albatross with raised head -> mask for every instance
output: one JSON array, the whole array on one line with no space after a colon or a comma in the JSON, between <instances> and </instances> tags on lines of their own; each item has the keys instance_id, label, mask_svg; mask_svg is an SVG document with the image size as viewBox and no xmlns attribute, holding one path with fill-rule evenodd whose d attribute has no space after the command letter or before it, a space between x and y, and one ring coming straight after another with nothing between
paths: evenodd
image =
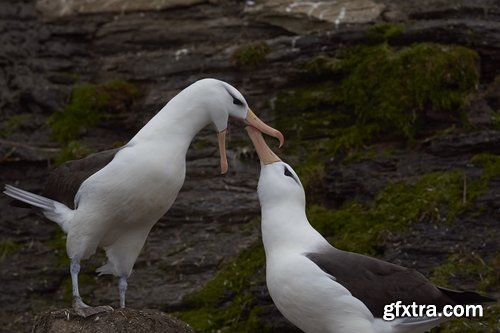
<instances>
[{"instance_id":1,"label":"albatross with raised head","mask_svg":"<svg viewBox=\"0 0 500 333\"><path fill-rule=\"evenodd\" d=\"M421 274L416 271L371 257L336 249L310 225L305 212L306 203L304 189L297 175L289 165L281 161L266 144L260 132L248 126L247 131L255 147L261 162L261 171L258 186L258 195L261 206L262 222L262 236L266 258L266 281L269 292L279 311L291 322L306 333L414 333L425 332L448 318L422 316L413 318L408 317L396 318L391 321L384 321L384 307L401 301L400 305L433 305L440 309L447 305L476 304L496 302L492 299L472 292L455 291L435 286Z\"/></svg>"},{"instance_id":2,"label":"albatross with raised head","mask_svg":"<svg viewBox=\"0 0 500 333\"><path fill-rule=\"evenodd\" d=\"M48 219L57 223L67 235L66 248L70 262L70 270L72 281L73 307L80 316L87 316L112 309L108 306L91 307L82 301L78 287L78 277L81 260L88 259L100 247L105 249L108 262L97 270L100 274L112 274L119 277L119 290L120 306L124 308L128 277L152 227L171 207L184 181L186 153L194 136L207 125L213 124L217 132L220 155L221 173L226 173L228 167L225 149L225 139L229 117L240 119L259 130L279 139L281 146L284 140L283 135L260 120L251 110L242 94L228 83L214 79L202 79L190 85L173 98L125 145L121 148L100 152L80 160L70 161L52 171L41 196L6 184L4 193L13 198L39 208Z\"/></svg>"}]
</instances>

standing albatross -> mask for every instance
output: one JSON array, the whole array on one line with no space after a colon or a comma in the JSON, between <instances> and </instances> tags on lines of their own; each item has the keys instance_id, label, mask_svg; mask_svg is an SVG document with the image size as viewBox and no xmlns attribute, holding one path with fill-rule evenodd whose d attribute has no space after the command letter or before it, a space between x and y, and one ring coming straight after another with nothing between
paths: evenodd
<instances>
[{"instance_id":1,"label":"standing albatross","mask_svg":"<svg viewBox=\"0 0 500 333\"><path fill-rule=\"evenodd\" d=\"M429 282L423 275L415 271L374 258L354 253L342 251L332 246L310 225L305 212L305 195L303 187L297 175L289 165L283 162L269 149L260 133L248 126L247 131L255 147L261 162L261 171L258 186L258 195L261 206L262 220L262 235L266 258L266 280L269 293L280 312L290 321L306 333L413 333L424 332L437 325L447 318L430 317L396 318L391 321L383 321L384 306L400 301L405 304L435 305L438 310L446 305L490 303L496 301L472 292L459 292L438 287Z\"/></svg>"},{"instance_id":2,"label":"standing albatross","mask_svg":"<svg viewBox=\"0 0 500 333\"><path fill-rule=\"evenodd\" d=\"M73 307L78 314L85 317L99 312L111 310L109 306L90 307L81 300L78 285L78 277L81 260L88 259L100 247L105 249L108 262L97 270L101 274L112 274L119 277L119 288L120 306L124 308L128 277L152 227L170 208L184 182L186 153L194 136L207 125L213 124L217 131L220 154L221 173L225 173L228 168L225 149L225 136L229 117L238 118L261 131L279 139L282 146L284 139L281 133L262 122L250 109L241 93L229 84L215 79L202 79L190 85L173 98L122 148L100 152L80 160L70 161L55 169L49 177L42 197L6 184L4 194L39 208L48 219L57 223L67 235L66 250L71 261L70 268L72 283Z\"/></svg>"}]
</instances>

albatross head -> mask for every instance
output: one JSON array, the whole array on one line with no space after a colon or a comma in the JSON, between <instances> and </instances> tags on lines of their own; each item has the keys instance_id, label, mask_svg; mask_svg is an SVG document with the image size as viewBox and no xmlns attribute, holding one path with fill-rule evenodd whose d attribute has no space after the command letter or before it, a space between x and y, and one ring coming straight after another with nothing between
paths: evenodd
<instances>
[{"instance_id":1,"label":"albatross head","mask_svg":"<svg viewBox=\"0 0 500 333\"><path fill-rule=\"evenodd\" d=\"M282 133L266 124L253 113L242 94L236 89L227 83L216 79L204 79L195 83L202 87L204 96L210 96L205 102L209 103L208 108L210 115L210 119L218 133L218 141L220 153L221 173L223 174L227 172L228 168L225 146L225 139L227 132L227 126L229 117L236 118L242 120L248 125L262 132L278 139L281 147L284 142L284 137Z\"/></svg>"},{"instance_id":2,"label":"albatross head","mask_svg":"<svg viewBox=\"0 0 500 333\"><path fill-rule=\"evenodd\" d=\"M305 205L305 193L303 187L299 178L291 166L286 163L282 162L280 158L268 147L261 133L252 127L248 126L246 130L254 145L257 153L261 162L261 171L258 186L258 192L259 200L263 208L267 205L278 205L282 202L288 206L295 203L302 209Z\"/></svg>"}]
</instances>

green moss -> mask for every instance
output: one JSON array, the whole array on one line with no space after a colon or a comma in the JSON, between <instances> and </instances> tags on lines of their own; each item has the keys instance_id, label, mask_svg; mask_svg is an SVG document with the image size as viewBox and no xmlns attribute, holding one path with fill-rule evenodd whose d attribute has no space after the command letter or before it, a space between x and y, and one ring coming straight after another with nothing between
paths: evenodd
<instances>
[{"instance_id":1,"label":"green moss","mask_svg":"<svg viewBox=\"0 0 500 333\"><path fill-rule=\"evenodd\" d=\"M308 216L311 223L318 231L330 239L334 245L345 250L373 255L379 252L380 246L384 244L387 234L394 231L406 229L411 223L425 219L425 220L438 222L445 221L452 221L465 207L462 199L463 195L463 171L453 170L446 172L438 172L426 174L413 183L398 182L387 185L385 189L379 193L372 203L365 205L354 202L349 203L336 210L331 210L318 205L311 205L308 209Z\"/></svg>"},{"instance_id":2,"label":"green moss","mask_svg":"<svg viewBox=\"0 0 500 333\"><path fill-rule=\"evenodd\" d=\"M9 255L14 252L18 251L21 246L20 244L9 238L7 238L0 241L0 263L4 261L7 257Z\"/></svg>"},{"instance_id":3,"label":"green moss","mask_svg":"<svg viewBox=\"0 0 500 333\"><path fill-rule=\"evenodd\" d=\"M303 75L306 78L316 80L327 79L331 79L339 74L341 64L341 60L337 58L326 56L328 55L319 55L306 63L303 67Z\"/></svg>"},{"instance_id":4,"label":"green moss","mask_svg":"<svg viewBox=\"0 0 500 333\"><path fill-rule=\"evenodd\" d=\"M500 305L497 304L484 308L483 317L477 318L466 318L458 319L446 322L431 331L433 333L461 333L465 332L470 333L497 333L500 326L499 317L500 319Z\"/></svg>"},{"instance_id":5,"label":"green moss","mask_svg":"<svg viewBox=\"0 0 500 333\"><path fill-rule=\"evenodd\" d=\"M395 132L410 139L425 129L424 125L427 113L445 113L460 120L459 110L466 104L468 95L475 90L479 80L478 56L476 52L460 46L449 46L427 43L421 43L397 50L385 44L370 47L362 46L349 49L341 56L342 61L341 68L348 74L341 84L341 92L346 107L353 112L359 122L368 123L374 122L381 125L381 130Z\"/></svg>"},{"instance_id":6,"label":"green moss","mask_svg":"<svg viewBox=\"0 0 500 333\"><path fill-rule=\"evenodd\" d=\"M101 111L102 106L106 104L109 98L98 86L89 84L83 84L73 88L70 102L65 108L63 112L54 113L48 120L52 128L52 132L53 138L62 143L65 143L77 139L81 130L95 125L102 116Z\"/></svg>"},{"instance_id":7,"label":"green moss","mask_svg":"<svg viewBox=\"0 0 500 333\"><path fill-rule=\"evenodd\" d=\"M383 22L374 25L366 31L365 35L367 39L368 39L372 42L379 43L383 42L387 42L392 39L399 36L403 33L405 28L403 24Z\"/></svg>"},{"instance_id":8,"label":"green moss","mask_svg":"<svg viewBox=\"0 0 500 333\"><path fill-rule=\"evenodd\" d=\"M491 122L494 128L496 129L500 129L500 112L498 111L494 112L493 112L491 116Z\"/></svg>"},{"instance_id":9,"label":"green moss","mask_svg":"<svg viewBox=\"0 0 500 333\"><path fill-rule=\"evenodd\" d=\"M86 146L80 143L79 141L73 140L66 144L61 150L55 158L54 164L57 166L69 160L81 159L94 152L93 150Z\"/></svg>"},{"instance_id":10,"label":"green moss","mask_svg":"<svg viewBox=\"0 0 500 333\"><path fill-rule=\"evenodd\" d=\"M49 119L49 123L52 128L52 134L53 138L61 143L67 143L78 138L81 131L88 128L96 125L98 121L105 117L105 111L118 110L131 101L138 93L137 87L127 82L119 80L112 80L104 83L96 85L92 84L81 84L74 87L71 94L70 103L66 105L63 112L54 113Z\"/></svg>"},{"instance_id":11,"label":"green moss","mask_svg":"<svg viewBox=\"0 0 500 333\"><path fill-rule=\"evenodd\" d=\"M450 255L447 261L442 265L434 269L431 279L436 284L447 287L453 287L451 280L456 279L478 281L476 289L485 292L497 291L500 286L500 253L486 261L477 254L468 250L463 250L458 253ZM477 332L485 333L498 331L500 314L500 305L497 304L484 309L484 316L480 318L464 318L447 322L432 330L433 333Z\"/></svg>"},{"instance_id":12,"label":"green moss","mask_svg":"<svg viewBox=\"0 0 500 333\"><path fill-rule=\"evenodd\" d=\"M266 62L266 57L270 50L268 44L261 42L239 47L232 55L232 60L237 66L252 69L258 67Z\"/></svg>"},{"instance_id":13,"label":"green moss","mask_svg":"<svg viewBox=\"0 0 500 333\"><path fill-rule=\"evenodd\" d=\"M9 136L21 128L26 122L29 118L29 114L21 114L17 115L14 115L7 118L0 123L0 136L3 137L7 137Z\"/></svg>"},{"instance_id":14,"label":"green moss","mask_svg":"<svg viewBox=\"0 0 500 333\"><path fill-rule=\"evenodd\" d=\"M433 282L441 286L448 287L453 287L450 281L453 279L459 279L463 280L469 278L477 282L477 288L481 291L490 291L498 289L500 286L500 254L498 254L490 260L486 261L477 254L470 251L463 250L461 251L450 255L446 262L440 266L435 268L431 278Z\"/></svg>"},{"instance_id":15,"label":"green moss","mask_svg":"<svg viewBox=\"0 0 500 333\"><path fill-rule=\"evenodd\" d=\"M468 96L475 90L479 80L478 56L474 51L460 46L443 45L428 43L415 44L401 49L394 48L384 43L379 45L350 47L342 50L335 58L321 56L304 65L304 75L316 83L279 92L271 104L276 116L276 125L292 143L284 147L285 155L308 156L306 164L295 165L297 169L313 170L312 175L306 174L301 177L315 179L319 165L340 151L350 154L356 154L371 143L396 139L412 143L417 138L427 134L428 113L444 115L454 122L466 124L461 110L468 104Z\"/></svg>"},{"instance_id":16,"label":"green moss","mask_svg":"<svg viewBox=\"0 0 500 333\"><path fill-rule=\"evenodd\" d=\"M477 185L475 186L477 190L486 190L489 181L495 178L500 177L500 156L488 153L482 153L474 156L471 160L472 163L480 165L482 168L482 172L479 180Z\"/></svg>"},{"instance_id":17,"label":"green moss","mask_svg":"<svg viewBox=\"0 0 500 333\"><path fill-rule=\"evenodd\" d=\"M255 303L254 297L250 291L251 285L255 284L255 274L264 265L265 259L264 253L261 243L259 242L243 252L234 260L224 265L218 272L216 276L201 289L187 298L186 302L188 307L186 311L176 314L179 318L192 326L197 333L208 332L264 332L258 317L260 309Z\"/></svg>"},{"instance_id":18,"label":"green moss","mask_svg":"<svg viewBox=\"0 0 500 333\"><path fill-rule=\"evenodd\" d=\"M57 263L59 267L69 267L70 261L66 253L66 242L67 236L60 228L56 228L51 238L47 242L46 244L53 249L53 253L57 256Z\"/></svg>"}]
</instances>

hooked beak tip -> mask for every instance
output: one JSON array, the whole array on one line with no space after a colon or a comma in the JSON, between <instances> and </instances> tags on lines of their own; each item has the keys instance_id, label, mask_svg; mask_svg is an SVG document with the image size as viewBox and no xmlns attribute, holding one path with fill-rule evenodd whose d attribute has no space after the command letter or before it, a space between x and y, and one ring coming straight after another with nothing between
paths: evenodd
<instances>
[{"instance_id":1,"label":"hooked beak tip","mask_svg":"<svg viewBox=\"0 0 500 333\"><path fill-rule=\"evenodd\" d=\"M277 138L279 141L279 148L283 148L282 147L284 144L285 138L284 140L284 135L279 131L277 131Z\"/></svg>"},{"instance_id":2,"label":"hooked beak tip","mask_svg":"<svg viewBox=\"0 0 500 333\"><path fill-rule=\"evenodd\" d=\"M278 130L273 128L270 126L266 124L255 115L252 110L248 109L247 113L247 117L245 119L246 124L253 127L261 132L274 137L278 139L279 141L279 147L281 148L284 144L284 137L282 133Z\"/></svg>"}]
</instances>

